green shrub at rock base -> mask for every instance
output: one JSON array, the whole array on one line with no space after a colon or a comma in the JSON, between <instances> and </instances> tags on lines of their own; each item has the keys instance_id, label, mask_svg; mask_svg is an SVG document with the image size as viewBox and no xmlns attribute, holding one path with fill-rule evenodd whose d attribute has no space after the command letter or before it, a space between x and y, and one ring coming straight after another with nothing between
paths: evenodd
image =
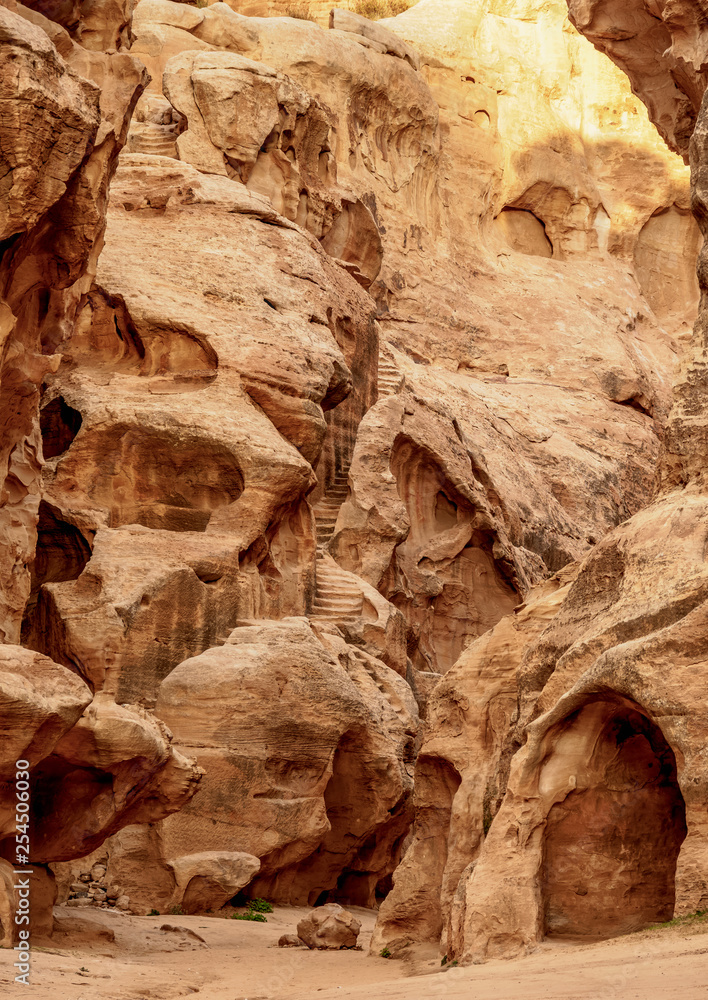
<instances>
[{"instance_id":1,"label":"green shrub at rock base","mask_svg":"<svg viewBox=\"0 0 708 1000\"><path fill-rule=\"evenodd\" d=\"M691 927L702 924L708 923L708 910L698 910L696 912L677 917L665 922L651 925L645 929L654 930L675 927Z\"/></svg>"},{"instance_id":2,"label":"green shrub at rock base","mask_svg":"<svg viewBox=\"0 0 708 1000\"><path fill-rule=\"evenodd\" d=\"M273 912L273 907L270 902L262 898L258 898L248 901L247 906L248 910L257 913L269 913Z\"/></svg>"}]
</instances>

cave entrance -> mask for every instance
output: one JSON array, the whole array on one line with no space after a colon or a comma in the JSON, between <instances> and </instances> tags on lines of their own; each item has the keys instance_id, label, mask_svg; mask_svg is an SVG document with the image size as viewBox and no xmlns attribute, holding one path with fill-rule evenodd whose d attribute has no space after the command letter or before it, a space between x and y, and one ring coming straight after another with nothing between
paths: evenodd
<instances>
[{"instance_id":1,"label":"cave entrance","mask_svg":"<svg viewBox=\"0 0 708 1000\"><path fill-rule=\"evenodd\" d=\"M649 924L671 919L674 911L676 866L680 848L686 835L685 804L678 784L675 755L661 732L632 702L620 700L591 702L564 723L547 766L557 774L574 771L575 790L553 806L547 818L542 875L546 934L605 938L637 930Z\"/></svg>"}]
</instances>

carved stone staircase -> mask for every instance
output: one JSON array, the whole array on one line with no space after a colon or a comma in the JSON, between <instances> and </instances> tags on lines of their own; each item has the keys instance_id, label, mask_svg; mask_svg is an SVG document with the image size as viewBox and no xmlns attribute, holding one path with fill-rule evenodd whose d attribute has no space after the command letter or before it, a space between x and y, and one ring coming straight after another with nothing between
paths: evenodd
<instances>
[{"instance_id":1,"label":"carved stone staircase","mask_svg":"<svg viewBox=\"0 0 708 1000\"><path fill-rule=\"evenodd\" d=\"M404 376L392 361L380 354L378 368L378 397L379 399L397 394L403 386L404 380Z\"/></svg>"},{"instance_id":2,"label":"carved stone staircase","mask_svg":"<svg viewBox=\"0 0 708 1000\"><path fill-rule=\"evenodd\" d=\"M348 468L336 475L334 482L327 490L324 496L315 506L313 511L315 516L318 548L326 549L334 533L338 513L348 494Z\"/></svg>"},{"instance_id":3,"label":"carved stone staircase","mask_svg":"<svg viewBox=\"0 0 708 1000\"><path fill-rule=\"evenodd\" d=\"M363 594L353 575L338 568L332 559L321 552L318 556L316 564L316 593L310 617L334 622L343 620L360 618L363 610Z\"/></svg>"},{"instance_id":4,"label":"carved stone staircase","mask_svg":"<svg viewBox=\"0 0 708 1000\"><path fill-rule=\"evenodd\" d=\"M128 139L128 150L132 153L140 153L177 158L177 151L175 143L177 133L172 125L161 125L151 122L133 122L131 127Z\"/></svg>"}]
</instances>

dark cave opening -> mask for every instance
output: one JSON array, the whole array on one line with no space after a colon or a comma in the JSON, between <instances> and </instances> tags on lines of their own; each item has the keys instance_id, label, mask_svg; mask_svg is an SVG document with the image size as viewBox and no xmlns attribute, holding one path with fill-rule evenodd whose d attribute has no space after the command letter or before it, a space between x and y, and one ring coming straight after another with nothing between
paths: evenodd
<instances>
[{"instance_id":1,"label":"dark cave opening","mask_svg":"<svg viewBox=\"0 0 708 1000\"><path fill-rule=\"evenodd\" d=\"M58 396L41 409L40 416L40 424L43 446L43 453L45 460L56 457L67 451L81 428L82 422L81 413L66 403L62 396Z\"/></svg>"}]
</instances>

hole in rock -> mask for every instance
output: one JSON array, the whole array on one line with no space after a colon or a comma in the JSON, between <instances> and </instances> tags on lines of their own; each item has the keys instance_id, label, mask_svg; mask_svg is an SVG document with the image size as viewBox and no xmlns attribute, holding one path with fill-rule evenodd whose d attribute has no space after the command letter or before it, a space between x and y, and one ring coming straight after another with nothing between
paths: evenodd
<instances>
[{"instance_id":1,"label":"hole in rock","mask_svg":"<svg viewBox=\"0 0 708 1000\"><path fill-rule=\"evenodd\" d=\"M52 754L43 760L33 774L30 822L33 833L33 850L38 861L52 860L63 861L71 859L80 852L83 857L99 846L105 838L105 818L115 811L114 774L89 766L79 767L57 754ZM9 837L0 847L0 854L6 858L12 850L12 841ZM145 766L136 757L137 773ZM77 817L90 817L92 821L78 822ZM128 805L138 789L128 794ZM50 816L57 822L46 822Z\"/></svg>"},{"instance_id":2,"label":"hole in rock","mask_svg":"<svg viewBox=\"0 0 708 1000\"><path fill-rule=\"evenodd\" d=\"M381 902L391 891L393 887L393 878L391 873L379 881L376 886L375 895L377 902Z\"/></svg>"},{"instance_id":3,"label":"hole in rock","mask_svg":"<svg viewBox=\"0 0 708 1000\"><path fill-rule=\"evenodd\" d=\"M40 413L40 426L43 444L43 454L45 459L50 459L62 454L67 451L81 428L82 422L82 417L79 411L68 405L60 395L54 399L43 408Z\"/></svg>"},{"instance_id":4,"label":"hole in rock","mask_svg":"<svg viewBox=\"0 0 708 1000\"><path fill-rule=\"evenodd\" d=\"M446 496L444 492L440 491L436 496L435 517L436 526L441 530L447 530L454 527L457 522L457 505Z\"/></svg>"},{"instance_id":5,"label":"hole in rock","mask_svg":"<svg viewBox=\"0 0 708 1000\"><path fill-rule=\"evenodd\" d=\"M222 571L214 570L211 571L207 570L195 570L196 575L201 582L207 584L214 584L218 582L222 579L223 575Z\"/></svg>"},{"instance_id":6,"label":"hole in rock","mask_svg":"<svg viewBox=\"0 0 708 1000\"><path fill-rule=\"evenodd\" d=\"M80 530L62 518L60 509L43 500L39 503L37 531L38 537L36 553L33 570L33 591L44 583L74 580L80 576L91 556L91 546Z\"/></svg>"},{"instance_id":7,"label":"hole in rock","mask_svg":"<svg viewBox=\"0 0 708 1000\"><path fill-rule=\"evenodd\" d=\"M547 935L610 937L673 918L675 895L675 871L680 848L686 835L685 806L677 780L675 755L661 732L631 701L618 701L594 701L566 720L554 742L553 752L544 765L540 784L545 794L554 794L556 786L574 779L577 787L551 808L547 818L542 875L545 929Z\"/></svg>"},{"instance_id":8,"label":"hole in rock","mask_svg":"<svg viewBox=\"0 0 708 1000\"><path fill-rule=\"evenodd\" d=\"M511 249L521 253L549 258L553 258L553 246L546 233L545 224L533 212L523 209L506 207L495 220L495 225Z\"/></svg>"},{"instance_id":9,"label":"hole in rock","mask_svg":"<svg viewBox=\"0 0 708 1000\"><path fill-rule=\"evenodd\" d=\"M31 568L31 590L25 609L21 629L21 640L23 645L56 658L59 654L52 648L53 630L47 618L48 606L41 588L44 583L62 582L78 579L92 556L92 533L87 537L74 525L64 520L60 509L42 499L39 505L38 514L36 555ZM79 668L64 663L79 674Z\"/></svg>"}]
</instances>

